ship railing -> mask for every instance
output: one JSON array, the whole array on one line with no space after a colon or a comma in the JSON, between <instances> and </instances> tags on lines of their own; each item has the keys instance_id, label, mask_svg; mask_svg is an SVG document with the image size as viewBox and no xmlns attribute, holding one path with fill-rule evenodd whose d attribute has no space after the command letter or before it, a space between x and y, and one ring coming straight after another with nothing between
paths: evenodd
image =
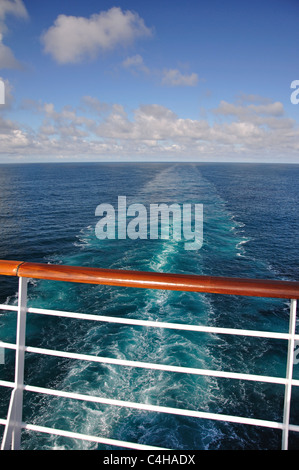
<instances>
[{"instance_id":1,"label":"ship railing","mask_svg":"<svg viewBox=\"0 0 299 470\"><path fill-rule=\"evenodd\" d=\"M12 388L11 396L6 419L0 419L0 424L5 426L1 446L2 450L21 450L21 433L22 429L83 440L120 448L140 450L160 450L164 448L85 434L31 424L23 421L23 397L24 391L84 401L148 411L242 424L276 429L281 431L281 449L288 450L289 432L299 432L299 425L290 423L291 394L293 386L299 386L299 380L293 379L294 352L299 336L296 332L296 319L297 301L299 297L299 282L233 278L118 270L81 267L0 260L0 275L19 277L18 305L0 305L1 310L17 312L16 343L0 342L0 348L15 350L15 371L14 382L0 380L0 386ZM216 334L224 334L285 340L287 345L286 375L282 377L249 374L218 370L185 367L96 356L35 347L26 344L26 312L37 314L73 318L92 321L188 331ZM24 383L25 352L135 368L152 369L171 372L277 384L284 385L284 405L281 422L178 408L161 406L97 396L40 387ZM36 279L153 289L185 291L229 295L287 299L290 303L289 332L262 331L183 324L104 316L99 315L33 308L27 307L27 287L29 279Z\"/></svg>"}]
</instances>

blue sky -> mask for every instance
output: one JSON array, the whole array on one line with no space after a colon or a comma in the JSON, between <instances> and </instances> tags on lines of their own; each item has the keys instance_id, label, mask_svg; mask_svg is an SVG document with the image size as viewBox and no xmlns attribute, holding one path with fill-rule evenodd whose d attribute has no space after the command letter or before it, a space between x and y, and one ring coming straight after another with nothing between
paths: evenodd
<instances>
[{"instance_id":1,"label":"blue sky","mask_svg":"<svg viewBox=\"0 0 299 470\"><path fill-rule=\"evenodd\" d=\"M299 32L299 0L183 0L120 1L74 0L0 0L0 78L4 82L6 94L5 105L0 105L0 162L69 161L238 161L299 162L299 105L291 103L291 83L299 78L298 56Z\"/></svg>"}]
</instances>

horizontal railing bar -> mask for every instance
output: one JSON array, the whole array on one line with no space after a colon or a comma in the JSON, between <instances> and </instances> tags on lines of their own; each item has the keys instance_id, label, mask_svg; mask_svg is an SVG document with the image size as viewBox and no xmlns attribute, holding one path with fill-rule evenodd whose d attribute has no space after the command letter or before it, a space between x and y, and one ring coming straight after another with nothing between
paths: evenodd
<instances>
[{"instance_id":1,"label":"horizontal railing bar","mask_svg":"<svg viewBox=\"0 0 299 470\"><path fill-rule=\"evenodd\" d=\"M25 346L25 351L33 353L42 354L53 356L101 363L131 367L136 367L148 369L159 370L170 372L187 373L198 375L202 375L243 380L257 381L280 384L284 385L286 382L286 378L276 377L272 377L239 373L212 370L195 368L183 367L168 365L143 362L126 360L81 354L33 347L29 346Z\"/></svg>"},{"instance_id":2,"label":"horizontal railing bar","mask_svg":"<svg viewBox=\"0 0 299 470\"><path fill-rule=\"evenodd\" d=\"M28 391L63 397L68 398L72 398L104 404L129 407L147 411L160 412L169 414L182 415L192 417L237 423L240 424L245 424L276 429L282 429L284 424L273 421L264 420L235 416L205 412L201 412L194 410L186 410L168 407L164 407L153 405L143 404L119 400L109 399L74 393L61 391L26 385L23 388ZM26 423L22 423L22 428L33 430L41 430L39 426L35 427ZM290 430L292 431L299 432L299 426L290 425ZM52 434L57 434L55 429L53 433L51 428L43 428L48 430L40 431ZM7 420L0 419L0 424L6 425ZM72 436L66 431L62 432L68 433L68 437ZM65 434L58 434L61 435L67 435Z\"/></svg>"},{"instance_id":3,"label":"horizontal railing bar","mask_svg":"<svg viewBox=\"0 0 299 470\"><path fill-rule=\"evenodd\" d=\"M299 426L297 425L291 425L290 423L289 427L289 431L299 432Z\"/></svg>"},{"instance_id":4,"label":"horizontal railing bar","mask_svg":"<svg viewBox=\"0 0 299 470\"><path fill-rule=\"evenodd\" d=\"M11 261L0 260L0 274L30 278L96 284L154 289L188 291L249 296L294 299L299 299L299 282L287 281L278 281L259 279L250 279L181 274L169 274L153 272L146 272L93 268L25 262Z\"/></svg>"},{"instance_id":5,"label":"horizontal railing bar","mask_svg":"<svg viewBox=\"0 0 299 470\"><path fill-rule=\"evenodd\" d=\"M288 340L290 337L289 333L283 333L263 331L247 330L230 328L210 327L202 325L193 325L172 323L153 321L135 319L115 317L97 315L95 314L89 314L52 310L33 308L28 308L28 313L43 314L47 315L86 320L106 322L149 327L162 328L200 332L223 334L228 334L276 339L283 339ZM299 340L299 334L294 337Z\"/></svg>"},{"instance_id":6,"label":"horizontal railing bar","mask_svg":"<svg viewBox=\"0 0 299 470\"><path fill-rule=\"evenodd\" d=\"M73 439L86 440L92 442L114 446L118 447L122 447L139 450L168 450L170 449L159 447L151 446L135 443L128 442L119 440L88 435L57 429L42 426L34 425L22 422L21 425L22 428L28 430L66 437L69 437Z\"/></svg>"},{"instance_id":7,"label":"horizontal railing bar","mask_svg":"<svg viewBox=\"0 0 299 470\"><path fill-rule=\"evenodd\" d=\"M18 306L7 305L5 304L0 304L0 309L3 310L12 311L16 311L18 310Z\"/></svg>"},{"instance_id":8,"label":"horizontal railing bar","mask_svg":"<svg viewBox=\"0 0 299 470\"><path fill-rule=\"evenodd\" d=\"M81 400L109 405L128 407L147 411L160 412L169 414L182 415L192 417L230 422L241 424L245 424L277 429L283 429L283 423L279 423L274 421L264 420L235 416L195 411L197 410L188 410L145 404L131 402L87 395L50 389L28 385L24 385L23 389L30 392L38 393L61 397ZM63 435L69 437L75 437L67 431L62 431L63 434L59 434L59 430L52 431L52 428L46 428L25 423L22 423L22 428L30 430L39 431L51 434ZM109 444L125 447L123 444L120 445L120 441L109 440ZM299 432L299 426L294 425L290 425L290 431ZM8 420L0 419L0 424L6 425L7 421ZM80 438L88 440L90 436L85 436ZM101 442L97 439L102 439L96 437L94 442ZM108 444L108 441L104 442ZM93 441L93 436L91 440Z\"/></svg>"},{"instance_id":9,"label":"horizontal railing bar","mask_svg":"<svg viewBox=\"0 0 299 470\"><path fill-rule=\"evenodd\" d=\"M131 325L164 328L200 332L224 334L229 334L245 336L269 338L270 339L281 339L288 340L290 336L289 333L272 332L260 330L250 330L229 328L211 327L200 325L177 324L173 323L124 318L104 316L93 314L87 314L74 312L60 311L47 309L29 308L27 310L28 313L42 314L51 316L55 316L78 319L96 321L107 322ZM17 307L9 306L8 310L17 311ZM294 336L295 340L299 340L299 334ZM2 306L0 305L0 310Z\"/></svg>"},{"instance_id":10,"label":"horizontal railing bar","mask_svg":"<svg viewBox=\"0 0 299 470\"><path fill-rule=\"evenodd\" d=\"M227 421L242 424L247 424L278 429L283 429L283 423L279 423L274 421L264 420L228 415L205 412L168 407L156 405L144 404L139 403L93 396L88 395L62 391L26 385L23 389L28 391L67 398L75 399L109 405L128 407L141 410L186 416L191 417L209 419L221 421Z\"/></svg>"},{"instance_id":11,"label":"horizontal railing bar","mask_svg":"<svg viewBox=\"0 0 299 470\"><path fill-rule=\"evenodd\" d=\"M16 344L3 342L4 341L0 341L0 347L7 349L11 349L16 350Z\"/></svg>"},{"instance_id":12,"label":"horizontal railing bar","mask_svg":"<svg viewBox=\"0 0 299 470\"><path fill-rule=\"evenodd\" d=\"M0 386L13 388L15 387L15 383L13 382L8 381L0 380Z\"/></svg>"},{"instance_id":13,"label":"horizontal railing bar","mask_svg":"<svg viewBox=\"0 0 299 470\"><path fill-rule=\"evenodd\" d=\"M185 373L189 373L197 375L202 375L236 379L243 380L267 382L268 383L274 383L284 385L286 384L286 378L257 375L234 373L235 372L216 371L205 369L200 369L174 366L149 363L123 360L116 359L97 356L79 354L33 347L25 346L25 351L28 352L66 358L83 360L88 361L133 367L137 367L149 369L162 370L172 372ZM16 345L0 341L0 347L11 349L16 349ZM292 379L292 385L299 386L299 380Z\"/></svg>"}]
</instances>

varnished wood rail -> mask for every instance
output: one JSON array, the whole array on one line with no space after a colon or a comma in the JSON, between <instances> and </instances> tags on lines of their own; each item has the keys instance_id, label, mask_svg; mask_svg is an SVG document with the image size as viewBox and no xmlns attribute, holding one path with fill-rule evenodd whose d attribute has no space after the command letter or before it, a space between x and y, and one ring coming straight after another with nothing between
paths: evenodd
<instances>
[{"instance_id":1,"label":"varnished wood rail","mask_svg":"<svg viewBox=\"0 0 299 470\"><path fill-rule=\"evenodd\" d=\"M299 299L299 282L291 281L281 281L273 280L207 276L150 272L82 267L16 261L0 260L0 275L5 275L48 280L83 283L155 289L185 291L203 292L217 294L225 294L260 297L280 298L289 299Z\"/></svg>"}]
</instances>

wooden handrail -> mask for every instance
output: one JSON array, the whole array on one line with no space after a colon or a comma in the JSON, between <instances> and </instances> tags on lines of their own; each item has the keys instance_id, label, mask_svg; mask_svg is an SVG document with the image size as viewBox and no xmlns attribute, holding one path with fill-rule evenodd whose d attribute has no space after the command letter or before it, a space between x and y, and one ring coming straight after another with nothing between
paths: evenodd
<instances>
[{"instance_id":1,"label":"wooden handrail","mask_svg":"<svg viewBox=\"0 0 299 470\"><path fill-rule=\"evenodd\" d=\"M293 299L299 299L299 282L236 278L178 274L134 271L119 270L47 264L15 261L0 260L0 275L6 275L49 280L107 285L182 291L188 291L261 297Z\"/></svg>"},{"instance_id":2,"label":"wooden handrail","mask_svg":"<svg viewBox=\"0 0 299 470\"><path fill-rule=\"evenodd\" d=\"M0 261L0 273L1 275L16 276L18 275L18 267L23 263L19 261L1 260Z\"/></svg>"}]
</instances>

